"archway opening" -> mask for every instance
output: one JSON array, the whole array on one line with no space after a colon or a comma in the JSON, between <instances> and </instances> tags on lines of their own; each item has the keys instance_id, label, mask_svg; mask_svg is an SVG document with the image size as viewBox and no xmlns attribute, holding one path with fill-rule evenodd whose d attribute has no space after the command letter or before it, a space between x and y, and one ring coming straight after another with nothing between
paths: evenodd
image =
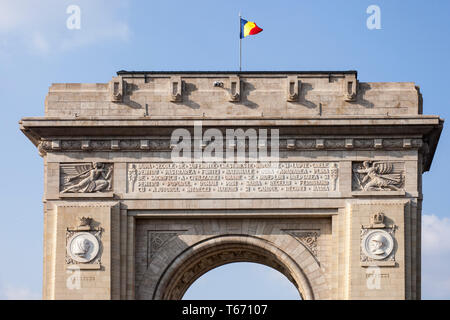
<instances>
[{"instance_id":1,"label":"archway opening","mask_svg":"<svg viewBox=\"0 0 450 320\"><path fill-rule=\"evenodd\" d=\"M182 299L185 300L300 300L301 298L298 290L290 280L280 272L270 267L258 263L244 262L237 262L227 264L214 268L195 280L185 293Z\"/></svg>"},{"instance_id":2,"label":"archway opening","mask_svg":"<svg viewBox=\"0 0 450 320\"><path fill-rule=\"evenodd\" d=\"M205 239L187 248L171 259L167 259L168 265L157 265L161 261L155 260L155 264L149 266L142 282L138 289L138 299L167 300L177 300L182 299L186 291L196 280L209 271L226 264L242 262L258 263L272 268L282 273L297 289L302 299L307 300L314 299L315 295L308 279L303 270L293 258L275 245L264 239L246 235L223 235ZM162 274L153 276L151 273L162 269ZM297 246L298 250L302 253L302 247ZM304 270L310 270L306 264ZM310 261L312 266L316 262ZM305 248L303 252L307 253Z\"/></svg>"}]
</instances>

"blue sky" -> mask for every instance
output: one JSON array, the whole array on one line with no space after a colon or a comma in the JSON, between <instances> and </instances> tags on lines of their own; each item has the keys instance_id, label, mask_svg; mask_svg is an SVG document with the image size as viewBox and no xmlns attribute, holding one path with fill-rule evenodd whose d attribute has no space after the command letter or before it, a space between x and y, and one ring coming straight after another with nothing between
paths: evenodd
<instances>
[{"instance_id":1,"label":"blue sky","mask_svg":"<svg viewBox=\"0 0 450 320\"><path fill-rule=\"evenodd\" d=\"M448 76L450 72L449 1L351 0L281 1L128 1L0 0L0 91L2 98L0 129L3 140L1 163L3 182L0 186L2 209L2 230L0 234L0 248L2 255L0 266L0 298L39 298L42 278L42 226L43 162L36 150L19 130L18 121L25 116L39 116L44 114L44 99L51 82L107 82L119 70L238 70L239 10L247 20L256 22L264 31L258 35L243 40L243 70L358 70L359 81L413 81L420 86L424 99L424 113L440 115L444 120L449 113ZM444 129L431 171L424 174L423 298L450 298L450 224L448 209L450 205L447 186L450 176L446 161L450 155L448 130ZM67 7L74 4L81 8L81 30L70 30L66 28ZM381 30L370 30L366 27L367 7L374 4L381 8ZM239 265L241 272L256 272L253 265ZM269 270L258 270L263 278L271 279ZM212 277L210 281L220 280L220 276L208 273L204 277ZM268 281L268 289L281 281Z\"/></svg>"}]
</instances>

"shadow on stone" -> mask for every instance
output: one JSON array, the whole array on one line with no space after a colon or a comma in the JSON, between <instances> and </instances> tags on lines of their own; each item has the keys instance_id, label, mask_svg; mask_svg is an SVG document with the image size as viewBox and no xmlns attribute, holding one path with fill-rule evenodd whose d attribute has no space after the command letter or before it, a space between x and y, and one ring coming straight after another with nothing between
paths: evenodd
<instances>
[{"instance_id":1,"label":"shadow on stone","mask_svg":"<svg viewBox=\"0 0 450 320\"><path fill-rule=\"evenodd\" d=\"M299 102L298 103L310 109L313 109L317 107L317 105L313 102L309 100L306 99L306 96L308 92L313 90L313 88L311 84L307 83L302 83L301 89L300 92Z\"/></svg>"}]
</instances>

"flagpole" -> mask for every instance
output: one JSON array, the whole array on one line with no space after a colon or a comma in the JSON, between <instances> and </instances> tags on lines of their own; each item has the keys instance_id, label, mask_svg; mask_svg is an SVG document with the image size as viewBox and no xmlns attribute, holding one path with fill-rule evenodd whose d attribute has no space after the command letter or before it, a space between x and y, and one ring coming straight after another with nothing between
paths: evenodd
<instances>
[{"instance_id":1,"label":"flagpole","mask_svg":"<svg viewBox=\"0 0 450 320\"><path fill-rule=\"evenodd\" d=\"M241 27L242 29L241 22L241 14L239 11L239 27L240 31L239 36L239 70L241 73L242 67L242 44L241 31L242 33Z\"/></svg>"}]
</instances>

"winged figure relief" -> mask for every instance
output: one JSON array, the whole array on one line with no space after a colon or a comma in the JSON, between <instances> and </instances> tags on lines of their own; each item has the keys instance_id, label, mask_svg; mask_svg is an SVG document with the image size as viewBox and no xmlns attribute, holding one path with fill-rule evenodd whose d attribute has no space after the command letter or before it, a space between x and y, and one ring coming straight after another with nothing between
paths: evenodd
<instances>
[{"instance_id":1,"label":"winged figure relief","mask_svg":"<svg viewBox=\"0 0 450 320\"><path fill-rule=\"evenodd\" d=\"M354 169L356 179L360 187L363 191L380 190L399 190L403 182L403 177L401 173L394 173L394 167L392 162L384 162L368 161L364 161L362 166L358 168ZM362 175L362 179L360 179L360 175Z\"/></svg>"},{"instance_id":2,"label":"winged figure relief","mask_svg":"<svg viewBox=\"0 0 450 320\"><path fill-rule=\"evenodd\" d=\"M111 185L112 165L105 165L105 163L98 162L94 162L90 164L73 165L65 170L67 175L64 179L63 184L63 189L60 193L87 193L107 191L111 189Z\"/></svg>"}]
</instances>

